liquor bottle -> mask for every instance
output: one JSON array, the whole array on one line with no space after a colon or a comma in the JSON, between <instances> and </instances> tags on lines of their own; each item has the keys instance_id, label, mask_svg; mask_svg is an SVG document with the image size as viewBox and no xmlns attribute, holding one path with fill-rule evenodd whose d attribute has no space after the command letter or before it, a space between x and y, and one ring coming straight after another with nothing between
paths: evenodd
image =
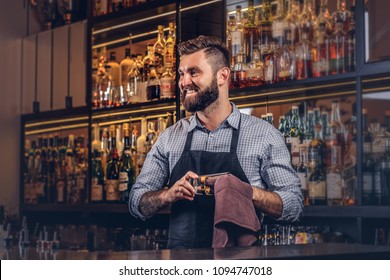
<instances>
[{"instance_id":1,"label":"liquor bottle","mask_svg":"<svg viewBox=\"0 0 390 280\"><path fill-rule=\"evenodd\" d=\"M248 63L246 73L246 77L248 82L248 86L261 86L264 78L264 67L263 62L260 57L260 52L258 48L253 49L253 56L250 62Z\"/></svg>"},{"instance_id":2,"label":"liquor bottle","mask_svg":"<svg viewBox=\"0 0 390 280\"><path fill-rule=\"evenodd\" d=\"M146 149L147 153L149 152L157 139L157 136L155 130L155 126L154 122L151 121L147 123L147 127L146 144Z\"/></svg>"},{"instance_id":3,"label":"liquor bottle","mask_svg":"<svg viewBox=\"0 0 390 280\"><path fill-rule=\"evenodd\" d=\"M33 199L35 195L34 192L34 154L36 147L36 143L34 140L30 142L30 145L27 145L26 148L28 154L27 157L28 157L27 162L27 173L25 177L24 186L25 195L24 198L26 203L34 203Z\"/></svg>"},{"instance_id":4,"label":"liquor bottle","mask_svg":"<svg viewBox=\"0 0 390 280\"><path fill-rule=\"evenodd\" d=\"M75 172L76 164L74 160L74 150L75 136L74 134L70 134L67 138L66 159L66 187L67 199L66 203L74 203L75 199L76 180L75 176Z\"/></svg>"},{"instance_id":5,"label":"liquor bottle","mask_svg":"<svg viewBox=\"0 0 390 280\"><path fill-rule=\"evenodd\" d=\"M132 160L131 154L130 133L129 125L130 124L126 123L123 125L124 129L124 151L121 158L119 168L119 181L120 179L119 185L120 201L123 203L127 203L128 199L129 192L135 180L135 169L134 164Z\"/></svg>"},{"instance_id":6,"label":"liquor bottle","mask_svg":"<svg viewBox=\"0 0 390 280\"><path fill-rule=\"evenodd\" d=\"M313 77L329 76L329 60L330 52L329 39L325 29L325 22L320 22L318 28L318 29L315 35L313 47Z\"/></svg>"},{"instance_id":7,"label":"liquor bottle","mask_svg":"<svg viewBox=\"0 0 390 280\"><path fill-rule=\"evenodd\" d=\"M56 203L64 203L67 201L66 198L67 193L66 192L66 148L67 150L66 144L62 138L59 138L57 142L58 148L58 160L56 163L55 169L56 177Z\"/></svg>"},{"instance_id":8,"label":"liquor bottle","mask_svg":"<svg viewBox=\"0 0 390 280\"><path fill-rule=\"evenodd\" d=\"M36 185L35 189L38 203L45 203L47 198L47 183L48 185L47 178L47 138L45 137L41 137L39 146L40 146L40 153L37 174Z\"/></svg>"},{"instance_id":9,"label":"liquor bottle","mask_svg":"<svg viewBox=\"0 0 390 280\"><path fill-rule=\"evenodd\" d=\"M91 195L90 199L91 203L102 203L104 200L104 173L103 169L99 150L94 149L94 157L92 161L92 165L91 170L92 168L91 179L91 188L90 195Z\"/></svg>"},{"instance_id":10,"label":"liquor bottle","mask_svg":"<svg viewBox=\"0 0 390 280\"><path fill-rule=\"evenodd\" d=\"M266 121L273 126L274 126L274 122L273 113L269 112L267 113L266 114Z\"/></svg>"},{"instance_id":11,"label":"liquor bottle","mask_svg":"<svg viewBox=\"0 0 390 280\"><path fill-rule=\"evenodd\" d=\"M276 43L273 41L272 34L272 29L271 12L270 3L268 0L264 0L263 3L260 15L261 17L259 24L260 27L259 47L261 59L265 64L265 59L267 55L271 53L271 43Z\"/></svg>"},{"instance_id":12,"label":"liquor bottle","mask_svg":"<svg viewBox=\"0 0 390 280\"><path fill-rule=\"evenodd\" d=\"M283 1L281 0L277 0L277 5L276 14L273 18L272 23L272 35L273 39L277 42L277 49L281 49L284 44L284 18L285 18Z\"/></svg>"},{"instance_id":13,"label":"liquor bottle","mask_svg":"<svg viewBox=\"0 0 390 280\"><path fill-rule=\"evenodd\" d=\"M147 140L146 136L147 132L147 121L145 116L144 115L141 119L141 133L137 140L137 146L136 144L137 152L137 159L138 171L140 172L146 158L147 150L146 142Z\"/></svg>"},{"instance_id":14,"label":"liquor bottle","mask_svg":"<svg viewBox=\"0 0 390 280\"><path fill-rule=\"evenodd\" d=\"M111 66L106 65L104 68L105 70L104 72L100 72L100 79L99 90L101 99L101 103L102 107L111 107L112 105L112 97L113 79L111 75Z\"/></svg>"},{"instance_id":15,"label":"liquor bottle","mask_svg":"<svg viewBox=\"0 0 390 280\"><path fill-rule=\"evenodd\" d=\"M308 152L308 167L310 172L315 169L317 164L321 164L321 168L324 167L326 152L326 145L323 139L322 134L322 124L320 118L320 112L319 108L315 108L313 109L314 117L314 136L312 141L310 142Z\"/></svg>"},{"instance_id":16,"label":"liquor bottle","mask_svg":"<svg viewBox=\"0 0 390 280\"><path fill-rule=\"evenodd\" d=\"M285 132L285 118L284 116L280 116L279 119L279 124L278 129L284 136Z\"/></svg>"},{"instance_id":17,"label":"liquor bottle","mask_svg":"<svg viewBox=\"0 0 390 280\"><path fill-rule=\"evenodd\" d=\"M311 41L309 39L310 29L306 25L302 25L300 30L300 34L301 38L300 42L296 46L296 55L297 75L298 80L310 78L313 76L313 57Z\"/></svg>"},{"instance_id":18,"label":"liquor bottle","mask_svg":"<svg viewBox=\"0 0 390 280\"><path fill-rule=\"evenodd\" d=\"M126 105L128 101L128 93L126 92L128 75L134 63L134 61L131 56L131 49L126 47L125 51L125 55L124 59L120 62L120 76L121 82L120 86L121 96L123 96L123 101L122 105Z\"/></svg>"},{"instance_id":19,"label":"liquor bottle","mask_svg":"<svg viewBox=\"0 0 390 280\"><path fill-rule=\"evenodd\" d=\"M156 41L153 47L154 53L154 66L156 70L156 71L159 78L162 74L164 70L164 64L165 45L164 30L164 26L162 25L158 25L158 36Z\"/></svg>"},{"instance_id":20,"label":"liquor bottle","mask_svg":"<svg viewBox=\"0 0 390 280\"><path fill-rule=\"evenodd\" d=\"M307 146L303 144L302 143L299 147L299 157L300 159L296 169L297 174L300 179L301 185L301 189L304 200L304 205L307 206L309 205L308 186L308 171L306 165L307 167Z\"/></svg>"},{"instance_id":21,"label":"liquor bottle","mask_svg":"<svg viewBox=\"0 0 390 280\"><path fill-rule=\"evenodd\" d=\"M378 160L384 156L386 148L386 140L387 138L385 132L385 128L381 126L378 120L377 119L373 119L372 121L371 119L370 129L372 137L372 155Z\"/></svg>"},{"instance_id":22,"label":"liquor bottle","mask_svg":"<svg viewBox=\"0 0 390 280\"><path fill-rule=\"evenodd\" d=\"M277 62L278 82L282 82L290 80L294 80L296 77L296 58L294 46L292 39L291 29L288 29L284 31L285 36L284 39L284 44L282 48L278 50L280 54Z\"/></svg>"},{"instance_id":23,"label":"liquor bottle","mask_svg":"<svg viewBox=\"0 0 390 280\"><path fill-rule=\"evenodd\" d=\"M170 21L169 26L169 30L168 35L166 40L165 49L164 62L164 66L167 68L175 69L176 65L175 48L176 44L175 35L175 23Z\"/></svg>"},{"instance_id":24,"label":"liquor bottle","mask_svg":"<svg viewBox=\"0 0 390 280\"><path fill-rule=\"evenodd\" d=\"M134 125L132 128L131 141L131 155L133 163L135 167L135 175L137 175L139 174L138 170L137 157L137 145L138 133L137 126Z\"/></svg>"},{"instance_id":25,"label":"liquor bottle","mask_svg":"<svg viewBox=\"0 0 390 280\"><path fill-rule=\"evenodd\" d=\"M161 133L166 129L166 121L163 117L159 117L157 121L157 126L156 135L157 139Z\"/></svg>"},{"instance_id":26,"label":"liquor bottle","mask_svg":"<svg viewBox=\"0 0 390 280\"><path fill-rule=\"evenodd\" d=\"M362 120L363 132L362 130L363 138L363 151L362 166L363 180L362 185L363 183L362 194L363 204L367 205L371 205L375 204L375 161L372 155L372 136L369 130L368 125L368 114L367 109L363 108L362 113Z\"/></svg>"},{"instance_id":27,"label":"liquor bottle","mask_svg":"<svg viewBox=\"0 0 390 280\"><path fill-rule=\"evenodd\" d=\"M75 175L76 187L75 191L76 193L75 199L75 203L88 203L89 198L87 194L86 184L86 180L88 167L86 157L85 139L84 135L81 135L76 138L75 161L76 165Z\"/></svg>"},{"instance_id":28,"label":"liquor bottle","mask_svg":"<svg viewBox=\"0 0 390 280\"><path fill-rule=\"evenodd\" d=\"M119 201L119 161L118 163L119 158L116 146L115 124L110 126L111 144L112 156L110 161L108 163L106 169L106 187L105 185L106 201L108 203L118 203Z\"/></svg>"},{"instance_id":29,"label":"liquor bottle","mask_svg":"<svg viewBox=\"0 0 390 280\"><path fill-rule=\"evenodd\" d=\"M120 158L124 149L124 141L122 139L122 127L121 125L117 125L116 128L116 145L117 151L119 158Z\"/></svg>"},{"instance_id":30,"label":"liquor bottle","mask_svg":"<svg viewBox=\"0 0 390 280\"><path fill-rule=\"evenodd\" d=\"M314 137L314 111L309 109L307 112L306 121L306 127L304 139L303 143L308 147L311 141Z\"/></svg>"},{"instance_id":31,"label":"liquor bottle","mask_svg":"<svg viewBox=\"0 0 390 280\"><path fill-rule=\"evenodd\" d=\"M291 149L291 157L293 166L297 166L299 163L300 158L299 155L299 151L300 143L302 135L302 131L300 127L300 123L299 110L298 106L292 106L292 110L290 124L290 129L287 134L288 136L286 139L286 143L290 145Z\"/></svg>"},{"instance_id":32,"label":"liquor bottle","mask_svg":"<svg viewBox=\"0 0 390 280\"><path fill-rule=\"evenodd\" d=\"M346 35L343 29L344 28L343 21L340 20L335 23L335 29L334 33L330 37L330 74L340 74L346 72L346 66L345 62L346 54L346 42L347 40Z\"/></svg>"},{"instance_id":33,"label":"liquor bottle","mask_svg":"<svg viewBox=\"0 0 390 280\"><path fill-rule=\"evenodd\" d=\"M381 206L382 205L390 205L390 141L388 138L386 142L385 152L384 156L382 158L379 166L380 172L381 193L382 195L380 199Z\"/></svg>"},{"instance_id":34,"label":"liquor bottle","mask_svg":"<svg viewBox=\"0 0 390 280\"><path fill-rule=\"evenodd\" d=\"M125 90L128 102L129 103L136 103L140 101L140 86L142 75L141 77L137 63L133 63L130 70L129 71L126 78L126 83Z\"/></svg>"},{"instance_id":35,"label":"liquor bottle","mask_svg":"<svg viewBox=\"0 0 390 280\"><path fill-rule=\"evenodd\" d=\"M268 54L265 56L264 61L264 84L274 84L278 82L278 60L279 62L278 54L276 50L276 46L275 42L271 42L270 46L270 50Z\"/></svg>"},{"instance_id":36,"label":"liquor bottle","mask_svg":"<svg viewBox=\"0 0 390 280\"><path fill-rule=\"evenodd\" d=\"M288 10L288 12L285 18L284 23L284 33L285 33L284 37L288 40L294 45L298 42L299 42L299 17L298 19L299 13L299 4L300 4L298 0L291 0L293 1L289 1Z\"/></svg>"},{"instance_id":37,"label":"liquor bottle","mask_svg":"<svg viewBox=\"0 0 390 280\"><path fill-rule=\"evenodd\" d=\"M239 53L244 49L244 43L243 32L242 17L241 6L237 4L236 8L235 19L234 25L232 22L231 36L232 46L231 50L231 54L233 62L230 67L234 67L235 63L237 63L237 59L236 58Z\"/></svg>"},{"instance_id":38,"label":"liquor bottle","mask_svg":"<svg viewBox=\"0 0 390 280\"><path fill-rule=\"evenodd\" d=\"M244 63L248 62L252 59L253 55L253 51L257 41L259 40L259 32L257 27L255 24L255 9L253 4L254 0L248 0L248 4L247 17L244 26L243 30L244 42L244 47L245 59Z\"/></svg>"},{"instance_id":39,"label":"liquor bottle","mask_svg":"<svg viewBox=\"0 0 390 280\"><path fill-rule=\"evenodd\" d=\"M155 58L154 57L154 45L150 43L148 43L147 46L147 51L142 61L143 66L142 77L142 81L147 81L149 72L151 67L154 65Z\"/></svg>"},{"instance_id":40,"label":"liquor bottle","mask_svg":"<svg viewBox=\"0 0 390 280\"><path fill-rule=\"evenodd\" d=\"M100 131L99 124L95 124L93 128L93 139L91 145L92 151L96 151L94 150L100 151L102 146L102 143L100 139Z\"/></svg>"},{"instance_id":41,"label":"liquor bottle","mask_svg":"<svg viewBox=\"0 0 390 280\"><path fill-rule=\"evenodd\" d=\"M114 51L110 52L110 57L108 62L107 65L111 67L111 74L114 86L114 87L118 87L121 83L119 82L121 81L120 76L120 66L116 60L116 53L117 52Z\"/></svg>"},{"instance_id":42,"label":"liquor bottle","mask_svg":"<svg viewBox=\"0 0 390 280\"><path fill-rule=\"evenodd\" d=\"M50 203L54 203L56 200L55 194L56 192L56 175L55 171L56 161L58 161L58 156L57 145L58 135L54 136L55 135L49 135L49 143L47 153L47 190L48 188L47 197L47 202Z\"/></svg>"},{"instance_id":43,"label":"liquor bottle","mask_svg":"<svg viewBox=\"0 0 390 280\"><path fill-rule=\"evenodd\" d=\"M104 173L106 171L107 163L110 160L108 159L110 152L108 144L109 134L109 133L107 128L104 128L102 133L101 140L102 145L100 150L99 148L102 164L103 169Z\"/></svg>"},{"instance_id":44,"label":"liquor bottle","mask_svg":"<svg viewBox=\"0 0 390 280\"><path fill-rule=\"evenodd\" d=\"M167 66L166 69L166 70L162 75L160 80L161 84L161 99L170 98L174 98L175 96L175 80L174 75L172 72L172 68Z\"/></svg>"},{"instance_id":45,"label":"liquor bottle","mask_svg":"<svg viewBox=\"0 0 390 280\"><path fill-rule=\"evenodd\" d=\"M329 126L329 132L324 136L327 148L326 162L328 166L331 162L332 154L331 147L336 146L340 149L340 163L342 166L344 162L345 148L345 138L344 134L345 130L344 126L341 121L340 110L339 105L340 105L338 101L332 101L332 108L330 121ZM327 121L323 119L323 124L327 123Z\"/></svg>"},{"instance_id":46,"label":"liquor bottle","mask_svg":"<svg viewBox=\"0 0 390 280\"><path fill-rule=\"evenodd\" d=\"M237 55L233 70L231 76L232 74L231 84L233 88L243 88L248 86L248 84L246 76L247 67L245 63L244 62L244 53L242 49Z\"/></svg>"},{"instance_id":47,"label":"liquor bottle","mask_svg":"<svg viewBox=\"0 0 390 280\"><path fill-rule=\"evenodd\" d=\"M321 0L320 9L320 11L317 17L317 19L315 23L315 29L318 29L318 27L320 23L324 23L325 24L325 28L327 35L328 35L332 34L333 30L334 30L332 22L331 16L328 9L328 0Z\"/></svg>"},{"instance_id":48,"label":"liquor bottle","mask_svg":"<svg viewBox=\"0 0 390 280\"><path fill-rule=\"evenodd\" d=\"M326 179L327 201L328 206L336 205L342 205L344 202L344 193L343 193L345 189L344 182L343 169L341 161L341 147L337 145L334 145L329 148L331 151L331 161L329 166L327 170Z\"/></svg>"},{"instance_id":49,"label":"liquor bottle","mask_svg":"<svg viewBox=\"0 0 390 280\"><path fill-rule=\"evenodd\" d=\"M350 16L350 12L347 10L346 9L345 0L337 0L337 7L335 12L331 15L333 25L334 27L337 23L338 22L343 22L343 31L345 31L345 33L348 29L348 19Z\"/></svg>"},{"instance_id":50,"label":"liquor bottle","mask_svg":"<svg viewBox=\"0 0 390 280\"><path fill-rule=\"evenodd\" d=\"M231 70L234 66L235 60L235 55L233 55L233 41L232 43L233 38L232 36L236 26L236 23L235 16L231 15L228 18L227 22L226 35L226 45L230 52L230 64Z\"/></svg>"},{"instance_id":51,"label":"liquor bottle","mask_svg":"<svg viewBox=\"0 0 390 280\"><path fill-rule=\"evenodd\" d=\"M313 40L314 34L314 26L313 13L311 9L311 3L310 5L311 0L304 0L304 4L302 10L302 11L299 15L299 35L300 41L307 40L310 42L314 41ZM306 35L302 36L304 32L305 34Z\"/></svg>"},{"instance_id":52,"label":"liquor bottle","mask_svg":"<svg viewBox=\"0 0 390 280\"><path fill-rule=\"evenodd\" d=\"M157 100L161 99L160 98L161 84L160 79L159 79L155 68L151 66L146 86L146 96L148 101Z\"/></svg>"}]
</instances>

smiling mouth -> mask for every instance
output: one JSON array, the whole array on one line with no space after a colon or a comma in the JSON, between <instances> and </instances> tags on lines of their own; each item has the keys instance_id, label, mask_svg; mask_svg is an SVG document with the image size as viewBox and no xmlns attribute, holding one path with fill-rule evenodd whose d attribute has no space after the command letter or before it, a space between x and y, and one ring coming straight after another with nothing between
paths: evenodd
<instances>
[{"instance_id":1,"label":"smiling mouth","mask_svg":"<svg viewBox=\"0 0 390 280\"><path fill-rule=\"evenodd\" d=\"M185 95L191 95L198 92L197 90L191 89L185 89L184 91Z\"/></svg>"}]
</instances>

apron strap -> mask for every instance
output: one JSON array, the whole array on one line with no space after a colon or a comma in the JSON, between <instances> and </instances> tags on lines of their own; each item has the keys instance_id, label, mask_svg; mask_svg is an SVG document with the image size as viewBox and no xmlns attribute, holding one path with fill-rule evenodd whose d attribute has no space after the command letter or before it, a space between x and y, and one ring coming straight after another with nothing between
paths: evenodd
<instances>
[{"instance_id":1,"label":"apron strap","mask_svg":"<svg viewBox=\"0 0 390 280\"><path fill-rule=\"evenodd\" d=\"M193 135L193 133L195 129L191 130L190 132L188 132L185 145L184 150L183 152L188 151L190 151Z\"/></svg>"}]
</instances>

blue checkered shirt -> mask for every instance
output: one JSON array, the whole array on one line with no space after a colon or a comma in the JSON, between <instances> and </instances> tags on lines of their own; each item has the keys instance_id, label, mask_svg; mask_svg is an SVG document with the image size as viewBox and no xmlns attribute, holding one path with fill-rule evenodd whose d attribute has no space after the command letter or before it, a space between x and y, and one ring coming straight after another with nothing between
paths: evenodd
<instances>
[{"instance_id":1,"label":"blue checkered shirt","mask_svg":"<svg viewBox=\"0 0 390 280\"><path fill-rule=\"evenodd\" d=\"M191 150L201 150L213 152L229 152L232 133L232 128L238 128L241 114L241 123L237 151L237 157L251 185L260 188L266 189L277 193L283 201L283 211L279 220L288 221L296 221L301 216L303 208L303 199L300 187L300 180L290 163L290 155L281 133L270 124L256 117L241 113L233 103L233 111L225 121L214 131L210 131L202 126L195 115L181 120L161 133L158 139L147 156L144 165L131 190L129 197L129 209L131 214L142 219L147 219L139 211L139 202L142 195L146 192L160 190L167 185L171 172L181 156L184 148L188 132L194 130L191 146Z\"/></svg>"}]
</instances>

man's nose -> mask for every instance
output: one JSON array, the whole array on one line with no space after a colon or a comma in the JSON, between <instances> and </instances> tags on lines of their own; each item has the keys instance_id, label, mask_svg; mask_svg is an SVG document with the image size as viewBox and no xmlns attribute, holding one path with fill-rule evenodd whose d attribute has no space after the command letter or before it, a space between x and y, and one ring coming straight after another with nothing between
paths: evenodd
<instances>
[{"instance_id":1,"label":"man's nose","mask_svg":"<svg viewBox=\"0 0 390 280\"><path fill-rule=\"evenodd\" d=\"M182 76L182 80L181 83L184 88L186 86L192 84L192 80L190 75L189 74L185 74Z\"/></svg>"}]
</instances>

